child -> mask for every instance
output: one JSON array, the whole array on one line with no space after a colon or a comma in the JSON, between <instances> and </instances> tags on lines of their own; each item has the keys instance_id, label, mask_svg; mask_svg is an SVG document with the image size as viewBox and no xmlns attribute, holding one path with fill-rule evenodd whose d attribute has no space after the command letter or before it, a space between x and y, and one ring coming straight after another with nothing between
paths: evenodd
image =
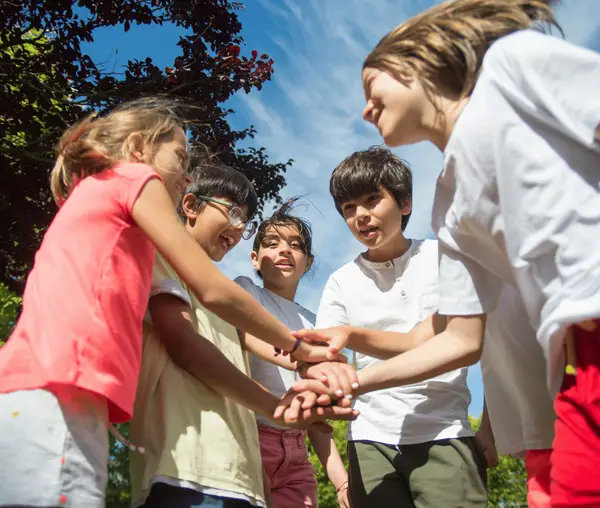
<instances>
[{"instance_id":1,"label":"child","mask_svg":"<svg viewBox=\"0 0 600 508\"><path fill-rule=\"evenodd\" d=\"M485 460L476 445L468 419L470 396L466 383L467 369L462 368L420 383L359 396L354 406L362 416L350 425L348 437L349 470L351 498L355 508L407 506L424 507L486 507ZM317 328L350 325L385 331L407 331L436 311L438 296L437 241L408 239L403 235L412 211L412 175L407 165L385 148L374 147L351 155L334 169L330 182L330 190L336 206L354 237L367 248L365 252L333 273L327 282L318 311ZM365 369L379 362L380 355L355 354L358 369Z\"/></svg>"},{"instance_id":2,"label":"child","mask_svg":"<svg viewBox=\"0 0 600 508\"><path fill-rule=\"evenodd\" d=\"M496 447L500 454L524 458L527 472L528 507L533 508L550 508L550 461L555 417L545 381L545 362L519 295L511 286L505 285L500 296L497 309L488 315L484 348L481 360L482 375L485 392L484 412L477 436L485 448L490 466L497 462Z\"/></svg>"},{"instance_id":3,"label":"child","mask_svg":"<svg viewBox=\"0 0 600 508\"><path fill-rule=\"evenodd\" d=\"M108 461L107 428L110 422L124 422L131 416L140 365L142 320L148 299L155 247L170 261L206 307L236 326L258 334L277 347L291 350L297 343L286 328L266 312L251 296L225 277L187 233L176 216L175 205L187 180L188 145L175 105L166 100L146 99L124 105L105 116L88 118L67 131L57 145L58 159L51 176L52 191L60 209L45 234L24 292L23 311L9 340L0 352L0 486L0 504L27 506L103 506ZM296 356L311 358L311 350L304 345L297 349Z\"/></svg>"},{"instance_id":4,"label":"child","mask_svg":"<svg viewBox=\"0 0 600 508\"><path fill-rule=\"evenodd\" d=\"M304 220L289 213L296 199L287 202L268 219L262 222L255 237L251 260L258 275L263 281L263 287L256 286L248 277L237 277L236 282L249 292L270 312L292 330L313 327L315 318L314 314L294 301L300 280L313 264L312 233L310 225ZM305 444L306 432L275 424L272 419L257 414L262 458L275 506L279 508L318 507L317 484L313 467L309 461ZM263 341L245 333L243 337L246 349L254 353L250 357L251 376L269 391L280 397L285 395L296 379L296 371L300 370L306 375L320 377L312 371L325 372L326 364L312 366L292 361L287 357L274 357L272 351ZM331 435L309 429L308 436L338 495L339 504L343 508L349 508L347 472ZM340 363L333 366L343 368ZM346 366L353 373L353 368Z\"/></svg>"},{"instance_id":5,"label":"child","mask_svg":"<svg viewBox=\"0 0 600 508\"><path fill-rule=\"evenodd\" d=\"M279 399L248 377L247 358L241 347L236 329L206 309L184 285L175 272L161 256L157 256L149 305L151 321L145 325L142 366L131 430L132 440L146 450L145 454L133 453L131 457L133 500L134 506L155 507L223 506L229 508L248 506L265 506L260 455L254 411L270 419ZM183 199L180 208L188 232L216 263L238 244L242 236L249 238L257 225L249 220L256 211L257 197L249 181L242 173L225 167L206 165L199 170ZM300 425L308 427L311 422L326 416L352 417L349 409L323 408L310 411L300 419Z\"/></svg>"},{"instance_id":6,"label":"child","mask_svg":"<svg viewBox=\"0 0 600 508\"><path fill-rule=\"evenodd\" d=\"M405 348L426 340L416 351L410 351L371 371L368 379L358 376L363 390L411 383L476 362L481 356L486 314L494 310L503 281L516 285L545 356L549 384L554 394L557 419L553 446L551 495L553 506L600 506L600 484L596 470L600 455L600 326L600 201L598 168L600 164L600 55L530 29L536 23L556 24L547 0L458 0L442 3L397 27L382 39L364 62L363 81L367 102L363 117L377 126L386 143L392 147L430 140L444 153L445 167L438 180L433 211L433 229L440 242L440 318L427 321L402 341ZM336 333L333 351L348 341L373 343L383 338L370 333L347 329ZM563 375L565 342L567 346L567 375Z\"/></svg>"}]
</instances>

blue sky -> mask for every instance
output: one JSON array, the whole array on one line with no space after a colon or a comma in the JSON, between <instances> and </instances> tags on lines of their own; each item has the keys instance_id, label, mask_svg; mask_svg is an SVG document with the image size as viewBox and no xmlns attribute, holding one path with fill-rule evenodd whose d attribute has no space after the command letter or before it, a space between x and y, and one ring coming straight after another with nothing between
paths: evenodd
<instances>
[{"instance_id":1,"label":"blue sky","mask_svg":"<svg viewBox=\"0 0 600 508\"><path fill-rule=\"evenodd\" d=\"M253 49L268 53L275 61L275 72L272 81L266 84L261 92L239 93L228 104L236 111L229 119L231 126L242 129L253 123L258 132L253 144L266 147L272 161L287 161L290 157L296 161L288 173L283 197L307 194L312 204L305 210L298 210L313 223L317 258L316 268L301 284L297 301L316 312L323 286L332 272L344 263L350 261L361 251L360 246L349 233L334 207L328 192L328 180L333 168L350 153L382 142L376 130L363 122L360 115L364 104L360 75L362 60L385 33L404 20L436 3L428 0L253 0L245 2L246 10L240 13L247 54ZM94 41L84 48L96 62L105 62L117 71L129 59L151 57L159 67L171 65L179 52L176 43L182 32L176 26L133 26L127 34L119 27L97 30ZM395 151L411 164L414 176L413 214L406 233L410 238L432 237L430 218L435 180L442 166L442 157L432 146L421 144ZM563 0L555 11L569 41L600 51L600 2L596 0ZM229 276L253 275L249 260L250 242L242 242L220 265ZM479 366L469 370L469 383L472 393L471 414L477 415L481 412L483 396Z\"/></svg>"}]
</instances>

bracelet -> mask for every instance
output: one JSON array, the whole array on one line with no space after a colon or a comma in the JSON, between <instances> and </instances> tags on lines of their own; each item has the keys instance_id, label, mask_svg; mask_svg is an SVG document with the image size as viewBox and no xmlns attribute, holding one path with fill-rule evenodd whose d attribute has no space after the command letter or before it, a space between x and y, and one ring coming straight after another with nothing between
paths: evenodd
<instances>
[{"instance_id":1,"label":"bracelet","mask_svg":"<svg viewBox=\"0 0 600 508\"><path fill-rule=\"evenodd\" d=\"M342 489L348 485L348 480L344 481L346 482L341 483L343 484L338 488L336 489L336 493L339 494Z\"/></svg>"},{"instance_id":2,"label":"bracelet","mask_svg":"<svg viewBox=\"0 0 600 508\"><path fill-rule=\"evenodd\" d=\"M292 355L299 348L302 341L301 339L296 339L296 341L293 347L289 353L286 354ZM275 352L274 356L276 357L282 354L282 350L278 347L274 347Z\"/></svg>"}]
</instances>

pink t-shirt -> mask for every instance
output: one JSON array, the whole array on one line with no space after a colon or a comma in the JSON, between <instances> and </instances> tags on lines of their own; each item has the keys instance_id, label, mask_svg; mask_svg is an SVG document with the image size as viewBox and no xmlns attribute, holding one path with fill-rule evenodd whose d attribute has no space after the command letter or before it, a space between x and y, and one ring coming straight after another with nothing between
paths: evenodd
<instances>
[{"instance_id":1,"label":"pink t-shirt","mask_svg":"<svg viewBox=\"0 0 600 508\"><path fill-rule=\"evenodd\" d=\"M151 167L143 164L123 164L80 181L57 214L46 233L28 278L23 298L23 312L8 342L0 350L0 392L49 387L53 385L73 385L99 394L107 398L110 420L116 423L126 421L131 417L140 367L142 347L142 322L149 296L155 251L154 246L132 219L132 207L144 185L151 179L160 177Z\"/></svg>"}]
</instances>

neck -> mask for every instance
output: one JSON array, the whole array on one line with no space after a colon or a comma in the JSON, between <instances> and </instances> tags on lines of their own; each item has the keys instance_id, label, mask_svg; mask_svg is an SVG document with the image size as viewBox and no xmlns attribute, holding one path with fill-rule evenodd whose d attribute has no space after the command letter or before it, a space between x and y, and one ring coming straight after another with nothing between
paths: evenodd
<instances>
[{"instance_id":1,"label":"neck","mask_svg":"<svg viewBox=\"0 0 600 508\"><path fill-rule=\"evenodd\" d=\"M271 283L265 280L263 283L264 288L272 292L285 299L293 302L296 294L297 288L297 284L293 285L289 287L281 286Z\"/></svg>"},{"instance_id":2,"label":"neck","mask_svg":"<svg viewBox=\"0 0 600 508\"><path fill-rule=\"evenodd\" d=\"M428 134L430 141L442 152L444 152L457 121L468 101L468 97L456 100L440 97L439 100L440 110L435 112L435 116Z\"/></svg>"},{"instance_id":3,"label":"neck","mask_svg":"<svg viewBox=\"0 0 600 508\"><path fill-rule=\"evenodd\" d=\"M411 244L410 240L404 237L405 236L401 233L388 243L378 249L370 249L366 252L365 257L367 260L375 262L383 262L390 261L403 255L407 251Z\"/></svg>"}]
</instances>

